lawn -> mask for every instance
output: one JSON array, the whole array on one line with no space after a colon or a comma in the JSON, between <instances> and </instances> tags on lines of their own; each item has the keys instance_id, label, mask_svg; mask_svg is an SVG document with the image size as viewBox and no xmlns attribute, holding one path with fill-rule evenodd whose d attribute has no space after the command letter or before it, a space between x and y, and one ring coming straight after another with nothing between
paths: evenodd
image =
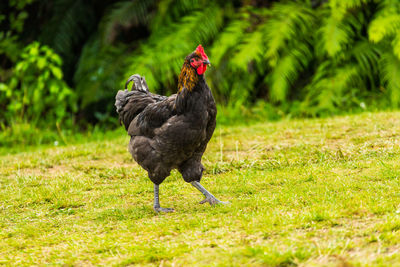
<instances>
[{"instance_id":1,"label":"lawn","mask_svg":"<svg viewBox=\"0 0 400 267\"><path fill-rule=\"evenodd\" d=\"M114 137L63 146L31 148L27 151L8 154L3 152L0 159L0 264L12 266L37 265L60 265L89 266L93 265L208 266L303 266L400 265L400 112L386 113L370 113L326 119L292 120L246 126L222 127L216 130L202 161L207 169L201 183L222 201L230 201L230 205L213 207L197 203L204 198L197 190L183 181L179 173L174 171L160 187L161 206L175 208L175 213L157 214L152 210L153 187L145 172L132 160L127 148L128 138L122 130L116 131Z\"/></svg>"}]
</instances>

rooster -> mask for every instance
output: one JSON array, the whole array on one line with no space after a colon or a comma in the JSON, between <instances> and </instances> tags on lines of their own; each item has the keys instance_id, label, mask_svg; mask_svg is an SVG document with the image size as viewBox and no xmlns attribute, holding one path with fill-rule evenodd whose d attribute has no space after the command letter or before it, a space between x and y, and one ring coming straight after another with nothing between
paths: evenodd
<instances>
[{"instance_id":1,"label":"rooster","mask_svg":"<svg viewBox=\"0 0 400 267\"><path fill-rule=\"evenodd\" d=\"M178 92L168 97L151 93L144 78L137 74L131 76L125 84L125 90L118 91L115 105L121 122L131 137L129 144L129 150L136 162L147 171L150 179L154 184L154 211L159 212L173 212L173 208L161 208L159 200L159 185L169 176L172 169L177 169L182 175L184 180L192 185L206 197L200 204L207 203L211 205L226 204L215 197L200 184L204 168L201 162L201 158L214 131L216 124L216 116L217 110L213 96L204 78L204 74L210 62L201 44L185 58L178 81ZM133 81L131 92L126 89L128 84Z\"/></svg>"}]
</instances>

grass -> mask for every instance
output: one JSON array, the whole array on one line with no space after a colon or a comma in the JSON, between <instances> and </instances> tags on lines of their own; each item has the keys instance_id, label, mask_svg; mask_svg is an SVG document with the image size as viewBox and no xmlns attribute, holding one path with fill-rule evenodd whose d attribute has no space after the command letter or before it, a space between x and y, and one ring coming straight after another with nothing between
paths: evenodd
<instances>
[{"instance_id":1,"label":"grass","mask_svg":"<svg viewBox=\"0 0 400 267\"><path fill-rule=\"evenodd\" d=\"M37 148L11 154L4 153L0 157L0 264L15 266L52 264L82 266L98 265L203 266L359 266L400 265L400 112L387 113L370 113L326 119L296 120L254 124L250 126L224 127L217 129L203 159L206 169L202 184L221 200L230 201L232 205L213 207L197 204L202 198L199 192L184 182L176 171L160 187L161 205L175 208L175 213L155 214L152 209L152 185L145 173L131 158L127 150L128 137L120 130L114 136L103 140L65 146Z\"/></svg>"}]
</instances>

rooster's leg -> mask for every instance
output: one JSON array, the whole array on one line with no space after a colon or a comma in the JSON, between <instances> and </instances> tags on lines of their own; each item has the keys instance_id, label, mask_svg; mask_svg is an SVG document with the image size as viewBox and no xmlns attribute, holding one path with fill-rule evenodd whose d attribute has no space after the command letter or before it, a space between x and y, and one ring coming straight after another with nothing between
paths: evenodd
<instances>
[{"instance_id":1,"label":"rooster's leg","mask_svg":"<svg viewBox=\"0 0 400 267\"><path fill-rule=\"evenodd\" d=\"M160 206L159 197L159 185L154 184L154 210L157 212L172 212L175 210L171 208L163 208Z\"/></svg>"},{"instance_id":2,"label":"rooster's leg","mask_svg":"<svg viewBox=\"0 0 400 267\"><path fill-rule=\"evenodd\" d=\"M227 204L230 202L223 202L219 200L208 191L197 181L194 181L190 183L205 196L205 199L199 203L202 204L203 204L207 202L211 205L222 204Z\"/></svg>"}]
</instances>

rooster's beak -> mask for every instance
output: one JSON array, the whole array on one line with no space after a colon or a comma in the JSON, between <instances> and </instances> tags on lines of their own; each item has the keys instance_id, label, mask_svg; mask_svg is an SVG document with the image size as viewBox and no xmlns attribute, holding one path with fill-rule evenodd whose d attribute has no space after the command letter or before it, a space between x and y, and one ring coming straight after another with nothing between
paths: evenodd
<instances>
[{"instance_id":1,"label":"rooster's beak","mask_svg":"<svg viewBox=\"0 0 400 267\"><path fill-rule=\"evenodd\" d=\"M211 64L209 60L207 60L209 59L205 60L204 59L203 64L207 64L207 65L211 66Z\"/></svg>"}]
</instances>

